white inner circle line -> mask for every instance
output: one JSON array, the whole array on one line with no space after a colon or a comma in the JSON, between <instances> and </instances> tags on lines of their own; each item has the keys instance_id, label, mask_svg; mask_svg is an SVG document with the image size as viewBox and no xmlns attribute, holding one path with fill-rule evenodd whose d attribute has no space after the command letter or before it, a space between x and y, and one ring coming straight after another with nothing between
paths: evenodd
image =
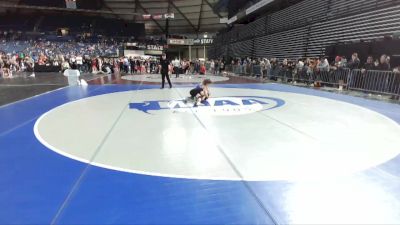
<instances>
[{"instance_id":1,"label":"white inner circle line","mask_svg":"<svg viewBox=\"0 0 400 225\"><path fill-rule=\"evenodd\" d=\"M92 163L107 138L114 128L115 126L118 122L126 108L123 108L117 119L115 121L112 126L109 130L106 135L102 140L100 144L96 149L91 159L84 163L88 163L88 164L84 169L77 180L76 181L65 199L60 207L57 211L50 224L52 225L57 223L61 214L70 201L73 195L78 189L89 168L89 165L94 165ZM36 135L37 130L36 123L34 127L34 132L36 136L37 138L38 136ZM138 90L142 84L143 83L141 83L136 90ZM135 93L133 91L132 95ZM39 120L42 118L40 116ZM75 159L79 161L81 160Z\"/></svg>"},{"instance_id":2,"label":"white inner circle line","mask_svg":"<svg viewBox=\"0 0 400 225\"><path fill-rule=\"evenodd\" d=\"M270 110L249 114L233 116L215 115L204 113L196 114L207 129L203 130L191 113L174 113L170 108L164 109L168 103L148 113L132 108L125 111L94 159L90 160L94 150L116 116L116 109L126 107L126 102L146 105L148 101L159 104L159 100L171 100L182 99L183 93L188 93L190 89L180 88L179 92L173 90L140 90L133 98L129 98L129 92L120 92L91 97L65 104L42 115L35 124L34 132L40 142L50 149L64 156L92 165L114 170L147 175L194 179L225 180L242 180L217 150L221 146L246 181L279 180L294 180L346 175L381 164L399 155L399 125L392 120L380 114L362 107L338 101L312 96L290 93L263 90L230 88L213 88L213 96L218 100L230 96L260 96L282 99L286 102L283 106ZM87 140L80 143L75 140L90 133Z\"/></svg>"}]
</instances>

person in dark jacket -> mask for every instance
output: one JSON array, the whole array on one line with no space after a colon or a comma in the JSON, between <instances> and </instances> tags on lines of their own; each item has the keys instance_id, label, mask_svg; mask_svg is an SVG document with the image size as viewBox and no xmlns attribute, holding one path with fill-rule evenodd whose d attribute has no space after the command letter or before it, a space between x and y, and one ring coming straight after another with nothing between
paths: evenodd
<instances>
[{"instance_id":1,"label":"person in dark jacket","mask_svg":"<svg viewBox=\"0 0 400 225\"><path fill-rule=\"evenodd\" d=\"M170 61L167 59L166 54L163 54L160 60L160 69L162 77L162 85L161 89L164 89L165 84L165 80L166 78L169 84L170 88L172 88L172 86L169 75L169 71Z\"/></svg>"},{"instance_id":2,"label":"person in dark jacket","mask_svg":"<svg viewBox=\"0 0 400 225\"><path fill-rule=\"evenodd\" d=\"M353 53L351 60L347 63L348 68L352 70L354 69L358 69L360 64L360 59L358 57L358 53Z\"/></svg>"},{"instance_id":3,"label":"person in dark jacket","mask_svg":"<svg viewBox=\"0 0 400 225\"><path fill-rule=\"evenodd\" d=\"M368 70L373 70L375 69L374 60L372 56L369 56L367 59L366 63L364 64L363 69Z\"/></svg>"},{"instance_id":4,"label":"person in dark jacket","mask_svg":"<svg viewBox=\"0 0 400 225\"><path fill-rule=\"evenodd\" d=\"M379 64L376 68L377 70L386 71L390 71L390 66L387 61L387 58L388 56L384 54L384 55L381 56Z\"/></svg>"},{"instance_id":5,"label":"person in dark jacket","mask_svg":"<svg viewBox=\"0 0 400 225\"><path fill-rule=\"evenodd\" d=\"M130 66L130 73L133 74L135 73L135 61L131 56L129 60Z\"/></svg>"}]
</instances>

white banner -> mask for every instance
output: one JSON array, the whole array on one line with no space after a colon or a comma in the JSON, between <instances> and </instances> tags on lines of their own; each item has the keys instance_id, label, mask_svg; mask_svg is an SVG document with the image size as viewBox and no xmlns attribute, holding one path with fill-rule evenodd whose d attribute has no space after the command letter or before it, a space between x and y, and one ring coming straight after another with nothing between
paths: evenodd
<instances>
[{"instance_id":1,"label":"white banner","mask_svg":"<svg viewBox=\"0 0 400 225\"><path fill-rule=\"evenodd\" d=\"M233 17L227 20L229 21L226 23L230 24L236 21L237 21L237 16L235 16Z\"/></svg>"},{"instance_id":2,"label":"white banner","mask_svg":"<svg viewBox=\"0 0 400 225\"><path fill-rule=\"evenodd\" d=\"M262 0L260 1L247 9L246 10L246 15L248 15L257 10L261 8L274 1L275 0Z\"/></svg>"},{"instance_id":3,"label":"white banner","mask_svg":"<svg viewBox=\"0 0 400 225\"><path fill-rule=\"evenodd\" d=\"M193 45L194 40L192 39L168 39L168 45Z\"/></svg>"},{"instance_id":4,"label":"white banner","mask_svg":"<svg viewBox=\"0 0 400 225\"><path fill-rule=\"evenodd\" d=\"M149 50L156 50L163 51L164 50L163 46L159 45L147 45L146 49Z\"/></svg>"},{"instance_id":5,"label":"white banner","mask_svg":"<svg viewBox=\"0 0 400 225\"><path fill-rule=\"evenodd\" d=\"M76 0L65 0L66 4L66 8L71 9L77 9Z\"/></svg>"},{"instance_id":6,"label":"white banner","mask_svg":"<svg viewBox=\"0 0 400 225\"><path fill-rule=\"evenodd\" d=\"M165 14L164 15L165 19L174 19L174 13L167 13Z\"/></svg>"},{"instance_id":7,"label":"white banner","mask_svg":"<svg viewBox=\"0 0 400 225\"><path fill-rule=\"evenodd\" d=\"M151 19L151 14L144 14L142 15L143 19L147 20Z\"/></svg>"},{"instance_id":8,"label":"white banner","mask_svg":"<svg viewBox=\"0 0 400 225\"><path fill-rule=\"evenodd\" d=\"M126 43L126 46L137 46L138 44L134 42L135 43Z\"/></svg>"},{"instance_id":9,"label":"white banner","mask_svg":"<svg viewBox=\"0 0 400 225\"><path fill-rule=\"evenodd\" d=\"M145 55L145 51L143 50L124 50L124 56L128 57L132 57L143 56Z\"/></svg>"},{"instance_id":10,"label":"white banner","mask_svg":"<svg viewBox=\"0 0 400 225\"><path fill-rule=\"evenodd\" d=\"M224 17L226 18L220 18L220 23L224 24L228 23L228 18Z\"/></svg>"},{"instance_id":11,"label":"white banner","mask_svg":"<svg viewBox=\"0 0 400 225\"><path fill-rule=\"evenodd\" d=\"M207 39L194 39L194 44L197 45L209 45L213 44L213 39L209 38Z\"/></svg>"},{"instance_id":12,"label":"white banner","mask_svg":"<svg viewBox=\"0 0 400 225\"><path fill-rule=\"evenodd\" d=\"M159 14L155 15L153 15L152 18L156 20L161 20L163 17L163 15Z\"/></svg>"}]
</instances>

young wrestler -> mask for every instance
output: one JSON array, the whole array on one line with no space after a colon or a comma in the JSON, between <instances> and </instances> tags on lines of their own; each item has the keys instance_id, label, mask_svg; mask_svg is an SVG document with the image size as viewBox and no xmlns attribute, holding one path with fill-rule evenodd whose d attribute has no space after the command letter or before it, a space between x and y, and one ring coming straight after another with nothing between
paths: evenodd
<instances>
[{"instance_id":1,"label":"young wrestler","mask_svg":"<svg viewBox=\"0 0 400 225\"><path fill-rule=\"evenodd\" d=\"M190 97L189 99L195 102L194 106L197 107L202 101L206 101L210 96L209 85L213 83L212 82L210 79L204 79L202 83L198 85L193 89L190 92Z\"/></svg>"}]
</instances>

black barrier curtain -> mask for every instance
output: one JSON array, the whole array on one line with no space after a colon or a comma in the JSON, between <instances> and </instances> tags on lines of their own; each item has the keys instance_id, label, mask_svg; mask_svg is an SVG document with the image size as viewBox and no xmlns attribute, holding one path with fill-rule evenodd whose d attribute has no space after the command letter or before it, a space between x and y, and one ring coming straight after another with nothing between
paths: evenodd
<instances>
[{"instance_id":1,"label":"black barrier curtain","mask_svg":"<svg viewBox=\"0 0 400 225\"><path fill-rule=\"evenodd\" d=\"M391 56L391 64L392 68L400 65L400 40L384 40L384 41L372 43L372 55L377 57L383 54L387 54L387 55Z\"/></svg>"},{"instance_id":2,"label":"black barrier curtain","mask_svg":"<svg viewBox=\"0 0 400 225\"><path fill-rule=\"evenodd\" d=\"M360 59L362 64L365 63L368 56L372 56L376 59L380 57L383 53L384 54L391 56L391 62L392 66L400 65L400 40L382 40L384 41L366 42L355 43L343 44L338 44L327 47L325 52L331 62L334 60L336 56L340 55L341 56L346 56L346 58L350 58L353 53L358 53Z\"/></svg>"},{"instance_id":3,"label":"black barrier curtain","mask_svg":"<svg viewBox=\"0 0 400 225\"><path fill-rule=\"evenodd\" d=\"M34 70L36 71L34 72L57 72L57 73L61 71L61 66L50 66L35 64Z\"/></svg>"},{"instance_id":4,"label":"black barrier curtain","mask_svg":"<svg viewBox=\"0 0 400 225\"><path fill-rule=\"evenodd\" d=\"M19 3L20 4L24 5L41 6L52 7L56 7L65 8L66 6L65 0L20 0Z\"/></svg>"}]
</instances>

